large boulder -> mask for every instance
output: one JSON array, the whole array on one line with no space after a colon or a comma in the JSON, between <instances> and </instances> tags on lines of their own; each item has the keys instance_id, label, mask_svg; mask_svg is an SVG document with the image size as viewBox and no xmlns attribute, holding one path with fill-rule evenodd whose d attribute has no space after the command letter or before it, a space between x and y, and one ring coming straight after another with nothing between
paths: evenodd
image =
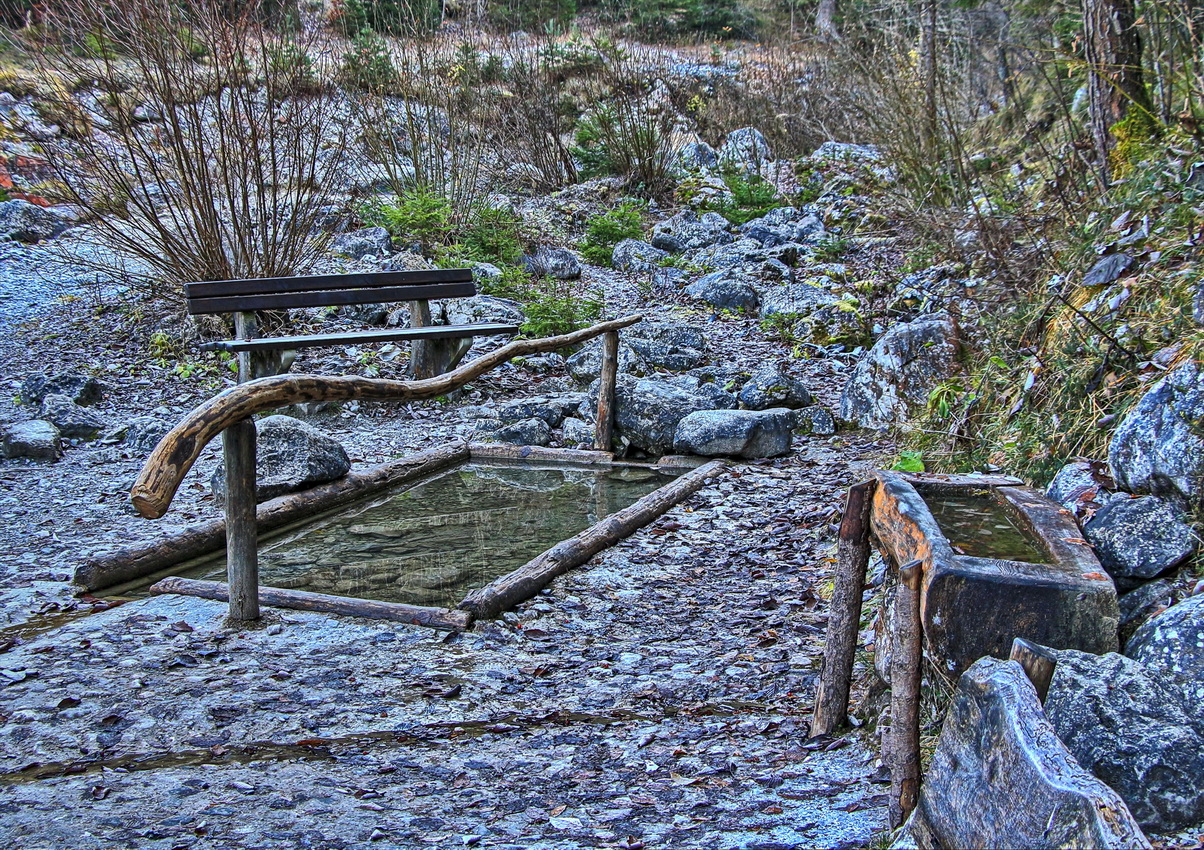
<instances>
[{"instance_id":1,"label":"large boulder","mask_svg":"<svg viewBox=\"0 0 1204 850\"><path fill-rule=\"evenodd\" d=\"M1057 652L1057 665L1044 709L1057 734L1078 762L1122 796L1141 827L1156 832L1168 832L1204 821L1204 716L1199 699L1189 699L1169 677L1113 652L1100 656L1068 650Z\"/></svg>"},{"instance_id":2,"label":"large boulder","mask_svg":"<svg viewBox=\"0 0 1204 850\"><path fill-rule=\"evenodd\" d=\"M674 371L683 371L696 368L706 362L705 347L705 335L697 328L686 324L658 322L642 322L625 332L625 338L631 349L637 353L652 367Z\"/></svg>"},{"instance_id":3,"label":"large boulder","mask_svg":"<svg viewBox=\"0 0 1204 850\"><path fill-rule=\"evenodd\" d=\"M624 239L615 245L612 251L612 266L619 271L632 272L653 272L661 268L660 261L669 256L669 253L646 242L634 239Z\"/></svg>"},{"instance_id":4,"label":"large boulder","mask_svg":"<svg viewBox=\"0 0 1204 850\"><path fill-rule=\"evenodd\" d=\"M855 367L842 393L840 413L842 419L867 428L879 428L905 424L915 415L925 409L931 390L956 372L959 347L958 328L951 315L940 313L896 325L883 335Z\"/></svg>"},{"instance_id":5,"label":"large boulder","mask_svg":"<svg viewBox=\"0 0 1204 850\"><path fill-rule=\"evenodd\" d=\"M763 216L752 220L740 226L739 231L744 237L753 239L765 247L773 247L789 243L800 244L811 242L823 237L826 233L823 223L815 214L787 206L772 209Z\"/></svg>"},{"instance_id":6,"label":"large boulder","mask_svg":"<svg viewBox=\"0 0 1204 850\"><path fill-rule=\"evenodd\" d=\"M0 238L30 243L34 243L52 238L63 232L70 223L68 219L56 211L36 205L24 200L11 200L0 203Z\"/></svg>"},{"instance_id":7,"label":"large boulder","mask_svg":"<svg viewBox=\"0 0 1204 850\"><path fill-rule=\"evenodd\" d=\"M92 439L100 435L110 424L92 409L81 406L65 395L49 394L43 399L41 412L42 418L53 423L58 429L61 435L69 438Z\"/></svg>"},{"instance_id":8,"label":"large boulder","mask_svg":"<svg viewBox=\"0 0 1204 850\"><path fill-rule=\"evenodd\" d=\"M779 366L769 366L761 369L752 375L740 390L738 398L743 407L750 410L765 410L771 408L786 408L795 409L807 407L812 404L812 397L806 386L799 380L786 374Z\"/></svg>"},{"instance_id":9,"label":"large boulder","mask_svg":"<svg viewBox=\"0 0 1204 850\"><path fill-rule=\"evenodd\" d=\"M1192 555L1196 547L1196 535L1178 510L1166 502L1152 495L1133 498L1116 497L1105 504L1085 526L1084 534L1095 550L1095 554L1108 573L1118 579L1150 579L1182 563Z\"/></svg>"},{"instance_id":10,"label":"large boulder","mask_svg":"<svg viewBox=\"0 0 1204 850\"><path fill-rule=\"evenodd\" d=\"M52 423L45 420L29 420L0 427L0 448L5 458L26 458L44 460L57 460L62 454L59 430Z\"/></svg>"},{"instance_id":11,"label":"large boulder","mask_svg":"<svg viewBox=\"0 0 1204 850\"><path fill-rule=\"evenodd\" d=\"M634 447L653 454L662 454L672 449L678 424L684 418L695 411L736 408L736 398L712 384L696 384L692 386L688 380L679 381L652 379L641 379L621 374L617 379L615 419L616 433ZM591 391L591 397L596 399L596 385Z\"/></svg>"},{"instance_id":12,"label":"large boulder","mask_svg":"<svg viewBox=\"0 0 1204 850\"><path fill-rule=\"evenodd\" d=\"M825 289L808 283L792 283L768 288L762 294L761 309L763 316L778 314L790 316L806 316L822 308L833 306L840 302L837 297Z\"/></svg>"},{"instance_id":13,"label":"large boulder","mask_svg":"<svg viewBox=\"0 0 1204 850\"><path fill-rule=\"evenodd\" d=\"M760 302L760 296L756 288L739 272L722 271L708 274L686 287L685 292L688 296L702 301L714 308L755 313L758 309Z\"/></svg>"},{"instance_id":14,"label":"large boulder","mask_svg":"<svg viewBox=\"0 0 1204 850\"><path fill-rule=\"evenodd\" d=\"M40 404L49 395L64 395L77 404L85 405L95 403L102 399L106 387L102 382L91 376L74 372L65 372L52 375L32 375L23 382L20 391L21 400L28 405Z\"/></svg>"},{"instance_id":15,"label":"large boulder","mask_svg":"<svg viewBox=\"0 0 1204 850\"><path fill-rule=\"evenodd\" d=\"M139 416L131 419L105 433L100 442L110 445L120 444L132 456L147 456L169 431L170 425L150 416Z\"/></svg>"},{"instance_id":16,"label":"large boulder","mask_svg":"<svg viewBox=\"0 0 1204 850\"><path fill-rule=\"evenodd\" d=\"M494 431L486 438L495 441L530 446L548 446L552 439L552 430L544 419L532 417L505 424Z\"/></svg>"},{"instance_id":17,"label":"large boulder","mask_svg":"<svg viewBox=\"0 0 1204 850\"><path fill-rule=\"evenodd\" d=\"M725 456L747 458L773 457L789 452L794 418L791 412L783 407L766 410L707 410L694 412L681 419L676 428L673 447L677 453L707 456Z\"/></svg>"},{"instance_id":18,"label":"large boulder","mask_svg":"<svg viewBox=\"0 0 1204 850\"><path fill-rule=\"evenodd\" d=\"M1119 623L1119 636L1122 647L1126 647L1136 631L1152 617L1171 606L1174 594L1174 586L1166 578L1145 583L1120 597L1118 601L1120 618Z\"/></svg>"},{"instance_id":19,"label":"large boulder","mask_svg":"<svg viewBox=\"0 0 1204 850\"><path fill-rule=\"evenodd\" d=\"M525 255L522 260L525 269L533 275L550 277L559 280L575 280L581 277L582 269L580 260L571 250L560 248L545 247L540 247L533 255Z\"/></svg>"},{"instance_id":20,"label":"large boulder","mask_svg":"<svg viewBox=\"0 0 1204 850\"><path fill-rule=\"evenodd\" d=\"M651 245L672 254L676 254L720 244L732 243L733 238L729 231L730 223L718 213L709 212L700 216L690 210L685 210L655 225L652 230Z\"/></svg>"},{"instance_id":21,"label":"large boulder","mask_svg":"<svg viewBox=\"0 0 1204 850\"><path fill-rule=\"evenodd\" d=\"M1198 594L1168 608L1150 619L1138 629L1126 646L1124 654L1150 668L1164 671L1186 685L1197 707L1204 706L1204 594Z\"/></svg>"},{"instance_id":22,"label":"large boulder","mask_svg":"<svg viewBox=\"0 0 1204 850\"><path fill-rule=\"evenodd\" d=\"M340 478L350 470L350 459L340 443L307 423L285 415L272 415L257 421L257 457L256 500L262 501ZM219 465L210 480L211 488L219 501L225 500L225 474L224 463Z\"/></svg>"},{"instance_id":23,"label":"large boulder","mask_svg":"<svg viewBox=\"0 0 1204 850\"><path fill-rule=\"evenodd\" d=\"M392 252L392 237L384 227L369 227L333 237L330 246L331 253L357 260L370 256L381 258L388 257Z\"/></svg>"},{"instance_id":24,"label":"large boulder","mask_svg":"<svg viewBox=\"0 0 1204 850\"><path fill-rule=\"evenodd\" d=\"M1189 510L1204 506L1204 372L1199 364L1189 361L1175 368L1149 390L1121 422L1115 432L1109 448L1109 463L1118 488L1135 493L1151 493Z\"/></svg>"},{"instance_id":25,"label":"large boulder","mask_svg":"<svg viewBox=\"0 0 1204 850\"><path fill-rule=\"evenodd\" d=\"M1061 468L1048 485L1046 492L1048 498L1074 513L1081 518L1089 511L1104 506L1113 496L1111 489L1115 484L1107 473L1106 464L1101 462L1084 458L1075 458Z\"/></svg>"},{"instance_id":26,"label":"large boulder","mask_svg":"<svg viewBox=\"0 0 1204 850\"><path fill-rule=\"evenodd\" d=\"M1077 763L1055 734L1034 689L1018 663L986 657L975 662L959 680L915 809L893 848L1050 848L1129 848L1149 850L1150 845L1119 795Z\"/></svg>"},{"instance_id":27,"label":"large boulder","mask_svg":"<svg viewBox=\"0 0 1204 850\"><path fill-rule=\"evenodd\" d=\"M570 375L580 383L585 384L595 380L600 374L603 355L603 340L598 338L588 343L566 360L566 367ZM636 352L625 335L621 335L618 350L618 359L617 368L619 373L626 374L644 375L649 371L648 364L640 354Z\"/></svg>"},{"instance_id":28,"label":"large boulder","mask_svg":"<svg viewBox=\"0 0 1204 850\"><path fill-rule=\"evenodd\" d=\"M497 412L497 418L508 424L533 418L540 419L553 428L559 427L565 418L577 411L586 399L586 393L565 393L553 396L541 396L513 401L502 406Z\"/></svg>"},{"instance_id":29,"label":"large boulder","mask_svg":"<svg viewBox=\"0 0 1204 850\"><path fill-rule=\"evenodd\" d=\"M748 175L757 174L762 166L773 160L773 152L765 136L757 128L748 127L729 132L719 152L719 159L723 166L741 171Z\"/></svg>"}]
</instances>

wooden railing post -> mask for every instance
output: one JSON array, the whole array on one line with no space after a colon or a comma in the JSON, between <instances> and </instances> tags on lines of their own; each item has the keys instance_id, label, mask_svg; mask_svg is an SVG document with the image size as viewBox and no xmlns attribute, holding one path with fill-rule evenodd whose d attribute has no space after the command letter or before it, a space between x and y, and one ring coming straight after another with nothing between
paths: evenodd
<instances>
[{"instance_id":1,"label":"wooden railing post","mask_svg":"<svg viewBox=\"0 0 1204 850\"><path fill-rule=\"evenodd\" d=\"M920 769L919 738L919 700L922 675L922 631L920 593L923 571L923 562L916 559L900 567L895 599L891 667L891 722L889 731L887 761L891 776L891 793L889 801L890 825L894 830L902 825L915 807L918 798Z\"/></svg>"},{"instance_id":2,"label":"wooden railing post","mask_svg":"<svg viewBox=\"0 0 1204 850\"><path fill-rule=\"evenodd\" d=\"M226 488L225 505L230 619L234 621L257 620L259 615L256 504L256 450L257 434L254 422L248 417L228 427L223 431L223 442Z\"/></svg>"},{"instance_id":3,"label":"wooden railing post","mask_svg":"<svg viewBox=\"0 0 1204 850\"><path fill-rule=\"evenodd\" d=\"M1019 663L1036 691L1039 699L1043 704L1048 693L1056 666L1056 655L1049 649L1016 636L1008 658Z\"/></svg>"},{"instance_id":4,"label":"wooden railing post","mask_svg":"<svg viewBox=\"0 0 1204 850\"><path fill-rule=\"evenodd\" d=\"M871 480L850 487L839 533L836 571L824 650L824 659L817 691L810 733L812 737L831 733L844 724L847 717L850 685L862 609L862 596L870 552L870 513L876 482Z\"/></svg>"},{"instance_id":5,"label":"wooden railing post","mask_svg":"<svg viewBox=\"0 0 1204 850\"><path fill-rule=\"evenodd\" d=\"M608 331L603 338L603 348L600 375L594 447L596 451L611 451L614 417L614 407L617 376L619 335L617 331Z\"/></svg>"}]
</instances>

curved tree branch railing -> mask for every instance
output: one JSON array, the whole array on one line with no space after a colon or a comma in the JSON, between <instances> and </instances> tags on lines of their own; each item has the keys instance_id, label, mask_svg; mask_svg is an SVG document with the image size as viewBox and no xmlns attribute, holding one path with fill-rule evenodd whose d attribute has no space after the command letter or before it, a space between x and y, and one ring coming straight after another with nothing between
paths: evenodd
<instances>
[{"instance_id":1,"label":"curved tree branch railing","mask_svg":"<svg viewBox=\"0 0 1204 850\"><path fill-rule=\"evenodd\" d=\"M642 315L632 315L555 337L515 341L440 376L411 382L354 376L280 375L249 381L226 390L195 409L165 435L147 459L131 491L131 500L140 515L157 519L165 514L182 482L206 445L218 435L223 435L226 482L226 533L230 619L237 621L259 619L256 499L256 432L252 415L296 403L355 400L400 401L430 398L449 393L514 357L552 351L606 335L599 393L599 438L609 439L616 376L618 331L642 320Z\"/></svg>"},{"instance_id":2,"label":"curved tree branch railing","mask_svg":"<svg viewBox=\"0 0 1204 850\"><path fill-rule=\"evenodd\" d=\"M532 340L517 340L436 378L413 381L374 379L357 376L280 375L253 380L226 390L196 408L167 433L148 457L131 491L131 501L141 516L152 519L160 518L166 513L180 485L206 445L227 428L258 413L296 403L351 400L404 401L431 398L449 393L514 357L547 352L582 343L594 338L635 324L642 320L642 315L632 315L559 336Z\"/></svg>"}]
</instances>

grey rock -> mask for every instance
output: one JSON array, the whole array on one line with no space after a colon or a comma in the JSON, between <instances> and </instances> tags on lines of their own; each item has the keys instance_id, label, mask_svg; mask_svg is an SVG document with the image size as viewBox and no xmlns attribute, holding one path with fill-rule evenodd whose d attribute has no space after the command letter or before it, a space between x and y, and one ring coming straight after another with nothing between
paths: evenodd
<instances>
[{"instance_id":1,"label":"grey rock","mask_svg":"<svg viewBox=\"0 0 1204 850\"><path fill-rule=\"evenodd\" d=\"M1174 589L1170 582L1164 579L1158 579L1144 584L1120 597L1118 601L1120 614L1119 631L1121 645L1125 646L1137 630L1153 616L1171 605Z\"/></svg>"},{"instance_id":2,"label":"grey rock","mask_svg":"<svg viewBox=\"0 0 1204 850\"><path fill-rule=\"evenodd\" d=\"M1162 670L1190 687L1189 695L1198 711L1204 704L1204 594L1197 594L1170 607L1150 619L1138 629L1126 646L1126 655L1150 669Z\"/></svg>"},{"instance_id":3,"label":"grey rock","mask_svg":"<svg viewBox=\"0 0 1204 850\"><path fill-rule=\"evenodd\" d=\"M709 246L686 252L683 259L693 266L718 271L727 271L750 277L759 277L763 266L773 259L788 265L797 260L797 247L792 243L767 249L758 242L750 238L742 238L725 243Z\"/></svg>"},{"instance_id":4,"label":"grey rock","mask_svg":"<svg viewBox=\"0 0 1204 850\"><path fill-rule=\"evenodd\" d=\"M760 167L773 159L773 152L765 136L756 128L748 127L729 132L719 152L720 161L726 165L740 169L749 174L758 172Z\"/></svg>"},{"instance_id":5,"label":"grey rock","mask_svg":"<svg viewBox=\"0 0 1204 850\"><path fill-rule=\"evenodd\" d=\"M563 443L568 446L578 446L586 444L592 447L594 439L594 427L580 418L571 417L565 419L562 425Z\"/></svg>"},{"instance_id":6,"label":"grey rock","mask_svg":"<svg viewBox=\"0 0 1204 850\"><path fill-rule=\"evenodd\" d=\"M806 436L830 436L836 433L836 423L830 412L821 406L814 405L794 411L794 425L796 432Z\"/></svg>"},{"instance_id":7,"label":"grey rock","mask_svg":"<svg viewBox=\"0 0 1204 850\"><path fill-rule=\"evenodd\" d=\"M822 307L807 315L800 317L794 325L794 334L800 339L820 346L839 345L847 347L862 345L868 341L868 330L866 322L860 311L860 304L846 300L841 300L830 306Z\"/></svg>"},{"instance_id":8,"label":"grey rock","mask_svg":"<svg viewBox=\"0 0 1204 850\"><path fill-rule=\"evenodd\" d=\"M1196 362L1188 361L1172 370L1143 396L1117 427L1109 447L1109 464L1118 488L1132 493L1149 493L1172 502L1185 509L1192 510L1204 504L1204 372Z\"/></svg>"},{"instance_id":9,"label":"grey rock","mask_svg":"<svg viewBox=\"0 0 1204 850\"><path fill-rule=\"evenodd\" d=\"M1166 502L1153 496L1143 496L1136 498L1115 498L1102 507L1085 527L1084 532L1104 568L1116 578L1152 578L1184 562L1196 550L1196 534L1185 522L1179 511Z\"/></svg>"},{"instance_id":10,"label":"grey rock","mask_svg":"<svg viewBox=\"0 0 1204 850\"><path fill-rule=\"evenodd\" d=\"M1104 285L1114 282L1126 271L1133 267L1135 261L1131 256L1121 253L1104 256L1093 265L1084 276L1082 282L1083 286L1097 286Z\"/></svg>"},{"instance_id":11,"label":"grey rock","mask_svg":"<svg viewBox=\"0 0 1204 850\"><path fill-rule=\"evenodd\" d=\"M506 424L492 433L491 438L496 441L531 446L548 446L552 439L552 430L547 422L538 418L529 418Z\"/></svg>"},{"instance_id":12,"label":"grey rock","mask_svg":"<svg viewBox=\"0 0 1204 850\"><path fill-rule=\"evenodd\" d=\"M256 497L258 502L340 478L350 470L350 459L340 443L307 423L284 415L272 415L257 421L257 462ZM210 487L219 501L225 498L225 477L224 464L220 464L210 480Z\"/></svg>"},{"instance_id":13,"label":"grey rock","mask_svg":"<svg viewBox=\"0 0 1204 850\"><path fill-rule=\"evenodd\" d=\"M330 249L333 254L359 260L371 255L380 258L388 257L392 252L392 239L388 231L383 227L371 227L336 236L331 240Z\"/></svg>"},{"instance_id":14,"label":"grey rock","mask_svg":"<svg viewBox=\"0 0 1204 850\"><path fill-rule=\"evenodd\" d=\"M821 308L835 305L840 301L835 295L820 287L805 283L793 283L765 289L762 295L761 310L763 317L779 313L789 315L806 316Z\"/></svg>"},{"instance_id":15,"label":"grey rock","mask_svg":"<svg viewBox=\"0 0 1204 850\"><path fill-rule=\"evenodd\" d=\"M955 373L959 346L957 326L948 314L935 314L892 327L857 364L842 393L840 415L842 419L866 428L877 428L905 424L913 416L925 408L932 388Z\"/></svg>"},{"instance_id":16,"label":"grey rock","mask_svg":"<svg viewBox=\"0 0 1204 850\"><path fill-rule=\"evenodd\" d=\"M586 399L586 393L567 393L554 396L544 396L514 401L504 405L497 411L497 418L507 424L533 418L541 419L553 428L559 427L567 415L571 415Z\"/></svg>"},{"instance_id":17,"label":"grey rock","mask_svg":"<svg viewBox=\"0 0 1204 850\"><path fill-rule=\"evenodd\" d=\"M20 391L20 395L23 402L30 405L39 404L49 395L61 395L67 397L77 404L86 405L101 401L106 389L105 385L96 378L81 373L65 372L51 376L43 375L32 375L23 382Z\"/></svg>"},{"instance_id":18,"label":"grey rock","mask_svg":"<svg viewBox=\"0 0 1204 850\"><path fill-rule=\"evenodd\" d=\"M774 457L789 452L794 419L790 411L783 407L766 410L713 410L697 411L686 416L678 423L674 438L674 450L680 453L707 456L726 456L748 458Z\"/></svg>"},{"instance_id":19,"label":"grey rock","mask_svg":"<svg viewBox=\"0 0 1204 850\"><path fill-rule=\"evenodd\" d=\"M729 231L730 223L719 214L708 212L701 216L690 210L685 210L655 225L652 230L651 245L672 254L676 254L720 244L732 243L733 238Z\"/></svg>"},{"instance_id":20,"label":"grey rock","mask_svg":"<svg viewBox=\"0 0 1204 850\"><path fill-rule=\"evenodd\" d=\"M409 250L403 250L392 255L382 265L382 271L422 271L432 268L431 264L418 252ZM474 270L474 279L476 274Z\"/></svg>"},{"instance_id":21,"label":"grey rock","mask_svg":"<svg viewBox=\"0 0 1204 850\"><path fill-rule=\"evenodd\" d=\"M57 212L22 200L12 200L0 203L0 237L22 242L33 243L53 238L63 232L69 226L69 221Z\"/></svg>"},{"instance_id":22,"label":"grey rock","mask_svg":"<svg viewBox=\"0 0 1204 850\"><path fill-rule=\"evenodd\" d=\"M474 281L478 283L497 280L503 276L502 270L494 264L482 262L474 262L469 264L473 275Z\"/></svg>"},{"instance_id":23,"label":"grey rock","mask_svg":"<svg viewBox=\"0 0 1204 850\"><path fill-rule=\"evenodd\" d=\"M810 159L819 162L834 162L839 163L858 162L872 164L882 161L882 154L875 146L831 141L826 141L810 155Z\"/></svg>"},{"instance_id":24,"label":"grey rock","mask_svg":"<svg viewBox=\"0 0 1204 850\"><path fill-rule=\"evenodd\" d=\"M432 316L440 318L442 324L468 324L484 322L500 322L520 325L525 319L521 304L513 300L490 295L478 295L474 297L431 302Z\"/></svg>"},{"instance_id":25,"label":"grey rock","mask_svg":"<svg viewBox=\"0 0 1204 850\"><path fill-rule=\"evenodd\" d=\"M625 239L616 244L612 252L612 266L618 270L628 272L653 272L661 268L659 261L669 256L669 253L646 242L634 239Z\"/></svg>"},{"instance_id":26,"label":"grey rock","mask_svg":"<svg viewBox=\"0 0 1204 850\"><path fill-rule=\"evenodd\" d=\"M144 456L149 454L171 428L169 424L150 416L140 416L133 418L102 435L101 442L107 444L122 444L133 456Z\"/></svg>"},{"instance_id":27,"label":"grey rock","mask_svg":"<svg viewBox=\"0 0 1204 850\"><path fill-rule=\"evenodd\" d=\"M685 292L688 296L704 302L717 309L740 310L755 313L760 305L760 297L756 289L743 276L729 272L713 272L686 287Z\"/></svg>"},{"instance_id":28,"label":"grey rock","mask_svg":"<svg viewBox=\"0 0 1204 850\"><path fill-rule=\"evenodd\" d=\"M1077 763L1056 735L1020 665L986 656L973 664L959 680L915 809L895 847L948 848L1126 848L1149 850L1150 845L1119 795Z\"/></svg>"},{"instance_id":29,"label":"grey rock","mask_svg":"<svg viewBox=\"0 0 1204 850\"><path fill-rule=\"evenodd\" d=\"M561 280L574 280L580 278L582 271L580 261L574 253L566 249L542 247L533 255L523 256L522 261L527 271L536 276L546 276Z\"/></svg>"},{"instance_id":30,"label":"grey rock","mask_svg":"<svg viewBox=\"0 0 1204 850\"><path fill-rule=\"evenodd\" d=\"M683 371L699 367L706 361L705 348L705 336L699 329L686 324L670 323L642 322L629 330L627 340L632 350L641 356L651 366L672 371Z\"/></svg>"},{"instance_id":31,"label":"grey rock","mask_svg":"<svg viewBox=\"0 0 1204 850\"><path fill-rule=\"evenodd\" d=\"M1114 483L1108 474L1106 464L1102 462L1083 458L1075 458L1061 468L1048 485L1046 492L1048 498L1080 516L1088 509L1101 507L1113 498L1113 494L1110 488Z\"/></svg>"},{"instance_id":32,"label":"grey rock","mask_svg":"<svg viewBox=\"0 0 1204 850\"><path fill-rule=\"evenodd\" d=\"M687 171L699 171L717 168L719 164L719 154L712 146L704 142L693 142L682 146L678 153L679 164Z\"/></svg>"},{"instance_id":33,"label":"grey rock","mask_svg":"<svg viewBox=\"0 0 1204 850\"><path fill-rule=\"evenodd\" d=\"M689 414L701 410L736 407L736 399L713 385L696 384L690 387L688 379L675 382L670 380L640 379L627 375L620 375L616 384L616 400L615 423L617 435L626 438L631 446L651 453L660 454L672 449L678 423ZM596 399L596 386L591 388L591 399Z\"/></svg>"},{"instance_id":34,"label":"grey rock","mask_svg":"<svg viewBox=\"0 0 1204 850\"><path fill-rule=\"evenodd\" d=\"M601 368L603 345L602 339L595 339L567 359L566 367L573 378L580 383L588 383L599 376ZM646 361L633 349L624 336L620 334L620 342L618 352L618 373L644 375L649 371Z\"/></svg>"},{"instance_id":35,"label":"grey rock","mask_svg":"<svg viewBox=\"0 0 1204 850\"><path fill-rule=\"evenodd\" d=\"M45 460L56 460L62 455L59 430L52 423L44 420L28 420L0 427L0 444L5 458L25 458Z\"/></svg>"},{"instance_id":36,"label":"grey rock","mask_svg":"<svg viewBox=\"0 0 1204 850\"><path fill-rule=\"evenodd\" d=\"M794 409L806 407L812 403L812 397L808 389L801 381L786 374L779 367L769 366L761 369L752 375L739 392L738 399L743 407L752 410L763 410L771 408L787 408Z\"/></svg>"},{"instance_id":37,"label":"grey rock","mask_svg":"<svg viewBox=\"0 0 1204 850\"><path fill-rule=\"evenodd\" d=\"M109 423L93 410L79 405L66 395L50 394L43 399L41 412L42 418L53 423L59 430L61 435L69 438L92 439L96 437L109 427Z\"/></svg>"},{"instance_id":38,"label":"grey rock","mask_svg":"<svg viewBox=\"0 0 1204 850\"><path fill-rule=\"evenodd\" d=\"M1204 787L1199 780L1204 774L1204 717L1198 702L1188 703L1180 688L1159 672L1113 652L1100 656L1069 650L1059 651L1053 679L1044 709L1057 734L1078 762L1122 796L1140 826L1155 833L1175 830L1204 821Z\"/></svg>"},{"instance_id":39,"label":"grey rock","mask_svg":"<svg viewBox=\"0 0 1204 850\"><path fill-rule=\"evenodd\" d=\"M816 241L826 235L823 223L816 214L788 206L782 206L769 211L762 217L750 221L738 227L742 236L753 239L765 247L773 247L793 243L801 245Z\"/></svg>"}]
</instances>

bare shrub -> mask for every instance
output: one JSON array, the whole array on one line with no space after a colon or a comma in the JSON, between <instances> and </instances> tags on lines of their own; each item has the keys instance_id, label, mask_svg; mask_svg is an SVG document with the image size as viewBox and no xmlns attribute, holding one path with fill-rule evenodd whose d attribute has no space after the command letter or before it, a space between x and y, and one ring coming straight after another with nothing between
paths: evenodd
<instances>
[{"instance_id":1,"label":"bare shrub","mask_svg":"<svg viewBox=\"0 0 1204 850\"><path fill-rule=\"evenodd\" d=\"M233 5L221 0L196 0L184 5L171 0L61 0L46 7L43 27L25 43L46 77L71 81L74 91L59 85L49 97L50 110L85 118L88 126L45 148L50 164L68 199L83 209L110 260L95 260L105 270L126 273L129 259L144 270L131 282L168 297L179 297L178 284L187 281L287 276L307 270L323 246L313 237L321 212L324 185L339 156L318 157L324 145L341 148L340 132L333 128L334 102L321 94L313 36L285 29L272 32L260 23L266 10L258 0Z\"/></svg>"}]
</instances>

